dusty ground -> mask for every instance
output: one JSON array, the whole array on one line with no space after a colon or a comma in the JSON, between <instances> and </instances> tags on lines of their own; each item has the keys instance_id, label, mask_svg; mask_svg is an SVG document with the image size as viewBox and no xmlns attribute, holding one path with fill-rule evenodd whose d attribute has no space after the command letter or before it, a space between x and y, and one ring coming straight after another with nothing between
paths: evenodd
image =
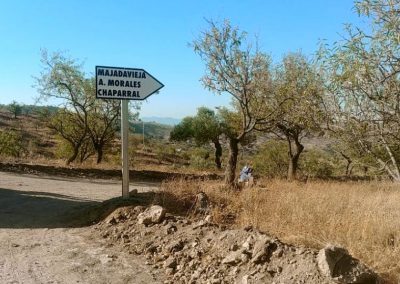
<instances>
[{"instance_id":1,"label":"dusty ground","mask_svg":"<svg viewBox=\"0 0 400 284\"><path fill-rule=\"evenodd\" d=\"M121 188L120 182L112 180L73 178L0 172L0 283L172 283L243 283L309 283L313 284L350 283L381 283L374 273L346 253L336 258L336 247L330 250L334 257L308 248L291 246L250 226L244 229L236 229L212 222L212 217L209 213L207 196L197 197L192 211L195 215L191 219L166 213L166 209L158 205L148 206L154 203L162 204L169 195L165 192L154 193L161 184L153 183L139 183L130 185L140 192L128 200L119 199ZM157 207L159 216L144 217Z\"/></svg>"},{"instance_id":2,"label":"dusty ground","mask_svg":"<svg viewBox=\"0 0 400 284\"><path fill-rule=\"evenodd\" d=\"M25 175L0 172L0 283L158 283L162 279L149 267L144 265L144 259L139 256L134 256L110 246L102 239L94 237L86 227L70 227L76 213L94 206L102 201L115 197L120 196L121 186L118 181L92 180L73 178L58 178L42 176ZM135 187L141 191L154 189L158 185L149 183L141 184L136 182Z\"/></svg>"}]
</instances>

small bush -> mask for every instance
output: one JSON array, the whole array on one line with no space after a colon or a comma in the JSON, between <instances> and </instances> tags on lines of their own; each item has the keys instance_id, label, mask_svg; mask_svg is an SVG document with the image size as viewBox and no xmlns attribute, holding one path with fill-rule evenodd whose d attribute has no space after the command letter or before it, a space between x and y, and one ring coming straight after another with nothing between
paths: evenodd
<instances>
[{"instance_id":1,"label":"small bush","mask_svg":"<svg viewBox=\"0 0 400 284\"><path fill-rule=\"evenodd\" d=\"M189 153L190 160L189 161L190 164L193 168L201 170L213 168L215 167L214 161L210 158L210 151L207 149L202 147L199 147L192 149Z\"/></svg>"},{"instance_id":2,"label":"small bush","mask_svg":"<svg viewBox=\"0 0 400 284\"><path fill-rule=\"evenodd\" d=\"M253 165L255 170L257 174L261 176L272 177L285 177L287 173L288 162L287 147L286 143L280 141L272 140L267 142L260 146L259 150L253 158Z\"/></svg>"},{"instance_id":3,"label":"small bush","mask_svg":"<svg viewBox=\"0 0 400 284\"><path fill-rule=\"evenodd\" d=\"M0 129L0 155L15 157L21 157L26 151L23 146L21 134L18 133L14 131L1 131Z\"/></svg>"},{"instance_id":4,"label":"small bush","mask_svg":"<svg viewBox=\"0 0 400 284\"><path fill-rule=\"evenodd\" d=\"M55 157L58 159L64 159L68 158L71 154L73 150L71 144L60 138L56 146L55 153Z\"/></svg>"},{"instance_id":5,"label":"small bush","mask_svg":"<svg viewBox=\"0 0 400 284\"><path fill-rule=\"evenodd\" d=\"M171 145L157 145L155 151L156 156L159 161L159 162L167 160L167 161L171 160L171 156L172 158L174 157L176 153L175 149L176 148Z\"/></svg>"},{"instance_id":6,"label":"small bush","mask_svg":"<svg viewBox=\"0 0 400 284\"><path fill-rule=\"evenodd\" d=\"M334 158L325 151L315 149L311 149L306 152L305 151L301 157L300 155L300 168L302 175L309 177L325 178L330 177L333 175L335 169L332 160Z\"/></svg>"},{"instance_id":7,"label":"small bush","mask_svg":"<svg viewBox=\"0 0 400 284\"><path fill-rule=\"evenodd\" d=\"M73 153L73 149L72 144L65 140L60 137L59 136L59 141L57 144L55 152L55 157L59 159L67 159L71 157ZM87 160L96 153L95 152L93 146L93 145L89 139L85 139L81 146L79 150L78 156L77 156L75 161L78 162L82 163Z\"/></svg>"}]
</instances>

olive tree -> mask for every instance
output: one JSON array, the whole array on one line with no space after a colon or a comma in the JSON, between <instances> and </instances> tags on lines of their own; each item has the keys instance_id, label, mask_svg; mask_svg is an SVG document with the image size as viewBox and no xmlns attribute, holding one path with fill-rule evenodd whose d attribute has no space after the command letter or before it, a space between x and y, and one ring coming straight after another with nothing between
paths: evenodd
<instances>
[{"instance_id":1,"label":"olive tree","mask_svg":"<svg viewBox=\"0 0 400 284\"><path fill-rule=\"evenodd\" d=\"M83 145L86 144L87 136L85 132L85 127L79 117L75 112L69 111L66 109L61 109L58 111L49 118L48 116L46 123L47 127L55 131L69 146L68 148L72 150L62 154L68 156L66 163L68 165L72 162L76 160L78 156Z\"/></svg>"},{"instance_id":2,"label":"olive tree","mask_svg":"<svg viewBox=\"0 0 400 284\"><path fill-rule=\"evenodd\" d=\"M191 138L193 138L194 134L193 127L193 118L192 116L188 116L183 118L181 122L179 124L175 125L170 134L170 140L181 141L187 140Z\"/></svg>"},{"instance_id":3,"label":"olive tree","mask_svg":"<svg viewBox=\"0 0 400 284\"><path fill-rule=\"evenodd\" d=\"M346 134L353 137L352 142L353 146L372 158L375 166L386 172L393 180L400 181L400 42L400 0L362 0L355 2L355 6L360 16L365 17L372 25L371 31L365 31L359 28L351 26L347 26L347 37L342 41L337 43L332 47L322 46L320 54L320 61L323 68L329 92L329 109L332 119L331 129L335 132Z\"/></svg>"},{"instance_id":4,"label":"olive tree","mask_svg":"<svg viewBox=\"0 0 400 284\"><path fill-rule=\"evenodd\" d=\"M20 115L22 112L22 106L14 100L13 100L11 104L8 105L8 109L13 115L14 119L16 119L18 115Z\"/></svg>"},{"instance_id":5,"label":"olive tree","mask_svg":"<svg viewBox=\"0 0 400 284\"><path fill-rule=\"evenodd\" d=\"M51 98L58 99L62 104L62 109L51 121L49 126L56 131L62 137L71 144L72 152L66 163L69 164L77 158L79 150L87 136L88 130L88 110L93 102L90 96L87 96L86 91L91 88L90 80L86 79L80 65L75 60L64 57L61 53L57 53L50 55L46 51L42 51L42 56L41 60L43 69L39 77L36 79L38 91L40 95L39 99L44 100Z\"/></svg>"},{"instance_id":6,"label":"olive tree","mask_svg":"<svg viewBox=\"0 0 400 284\"><path fill-rule=\"evenodd\" d=\"M116 130L118 129L118 125L120 113L120 100L115 100L93 99L88 115L88 135L92 143L93 147L97 154L96 161L98 165L103 159L104 152L106 148L111 146L112 141L116 138ZM90 96L94 97L95 91L95 81L96 80L92 79L92 89L88 91Z\"/></svg>"},{"instance_id":7,"label":"olive tree","mask_svg":"<svg viewBox=\"0 0 400 284\"><path fill-rule=\"evenodd\" d=\"M59 101L62 107L60 111L50 123L50 127L59 133L58 134L71 144L73 151L67 160L67 164L73 162L77 157L80 149L89 138L93 147L97 154L97 163L102 162L104 149L109 146L115 136L120 109L120 105L119 101L96 99L95 92L95 79L87 76L82 70L83 66L74 59L71 59L59 53L50 54L43 50L41 60L43 65L43 69L40 75L36 80L38 90L40 95L39 100L45 100L51 98Z\"/></svg>"},{"instance_id":8,"label":"olive tree","mask_svg":"<svg viewBox=\"0 0 400 284\"><path fill-rule=\"evenodd\" d=\"M202 145L210 142L214 144L215 150L215 164L218 169L220 169L221 165L222 147L220 141L221 130L220 123L214 111L205 107L200 107L197 112L196 116L192 117L186 117L177 125L173 129L170 136L172 140L185 140L193 138L197 144Z\"/></svg>"},{"instance_id":9,"label":"olive tree","mask_svg":"<svg viewBox=\"0 0 400 284\"><path fill-rule=\"evenodd\" d=\"M257 127L260 129L268 127L271 116L270 111L266 111L268 104L265 103L271 93L270 62L270 57L260 51L256 45L255 49L247 40L246 33L240 32L238 28L233 28L227 20L221 25L209 20L209 29L201 33L198 39L193 41L193 47L195 52L199 55L206 65L206 71L202 81L205 88L217 94L228 94L232 97L233 111L236 112L240 120L239 127L232 129L226 134L229 142L229 155L225 173L225 183L230 186L234 185L238 153L238 145L243 139Z\"/></svg>"},{"instance_id":10,"label":"olive tree","mask_svg":"<svg viewBox=\"0 0 400 284\"><path fill-rule=\"evenodd\" d=\"M204 144L209 142L213 143L215 150L215 163L217 168L221 170L221 165L222 147L220 141L221 131L220 122L217 117L214 111L204 107L198 109L197 115L193 118L193 127L194 137L198 144Z\"/></svg>"},{"instance_id":11,"label":"olive tree","mask_svg":"<svg viewBox=\"0 0 400 284\"><path fill-rule=\"evenodd\" d=\"M323 105L323 96L324 92L322 82L315 69L305 56L300 53L293 53L285 56L281 64L277 66L274 78L274 93L273 100L269 103L274 105L279 112L275 119L275 123L273 131L275 134L287 141L288 149L288 169L287 176L289 180L295 179L296 177L300 156L303 151L304 147L302 143L303 138L319 131L323 122L325 117Z\"/></svg>"}]
</instances>

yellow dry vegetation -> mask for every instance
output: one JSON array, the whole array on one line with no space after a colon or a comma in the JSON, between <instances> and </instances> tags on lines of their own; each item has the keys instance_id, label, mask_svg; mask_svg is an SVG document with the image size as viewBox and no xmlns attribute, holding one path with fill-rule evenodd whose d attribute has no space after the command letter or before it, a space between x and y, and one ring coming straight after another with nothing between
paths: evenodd
<instances>
[{"instance_id":1,"label":"yellow dry vegetation","mask_svg":"<svg viewBox=\"0 0 400 284\"><path fill-rule=\"evenodd\" d=\"M225 188L217 181L174 180L163 184L164 200L164 205L177 213L188 213L195 194L200 191L204 191L209 197L213 205L212 214L214 222L225 223L230 223L240 227L251 225L259 229L277 237L286 242L294 244L300 244L319 249L329 243L346 247L352 255L361 260L387 279L397 283L400 279L400 185L388 182L309 182L305 183L276 180L262 181L258 186L234 192Z\"/></svg>"}]
</instances>

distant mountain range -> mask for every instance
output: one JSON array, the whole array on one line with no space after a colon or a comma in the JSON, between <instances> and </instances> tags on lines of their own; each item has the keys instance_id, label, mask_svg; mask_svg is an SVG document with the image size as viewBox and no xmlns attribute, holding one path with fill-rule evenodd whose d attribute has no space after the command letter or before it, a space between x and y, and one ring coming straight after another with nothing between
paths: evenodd
<instances>
[{"instance_id":1,"label":"distant mountain range","mask_svg":"<svg viewBox=\"0 0 400 284\"><path fill-rule=\"evenodd\" d=\"M168 117L161 117L151 116L149 117L142 117L141 120L145 122L155 122L161 124L173 126L179 124L181 121L181 119L174 118Z\"/></svg>"}]
</instances>

